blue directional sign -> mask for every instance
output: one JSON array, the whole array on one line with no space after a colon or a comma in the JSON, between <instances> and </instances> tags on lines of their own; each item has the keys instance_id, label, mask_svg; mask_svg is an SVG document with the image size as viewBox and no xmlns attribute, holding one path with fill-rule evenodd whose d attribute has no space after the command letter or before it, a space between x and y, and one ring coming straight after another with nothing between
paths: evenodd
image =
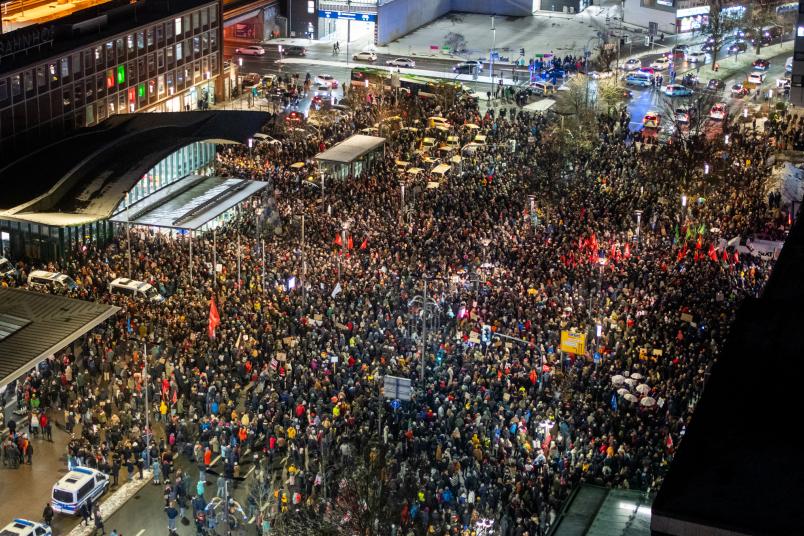
<instances>
[{"instance_id":1,"label":"blue directional sign","mask_svg":"<svg viewBox=\"0 0 804 536\"><path fill-rule=\"evenodd\" d=\"M601 360L601 355L597 352L596 351L593 355L593 359L594 363L599 363Z\"/></svg>"},{"instance_id":2,"label":"blue directional sign","mask_svg":"<svg viewBox=\"0 0 804 536\"><path fill-rule=\"evenodd\" d=\"M370 22L377 23L377 14L375 13L347 12L339 11L319 10L318 15L320 18L331 19L336 19L351 20L361 22Z\"/></svg>"},{"instance_id":3,"label":"blue directional sign","mask_svg":"<svg viewBox=\"0 0 804 536\"><path fill-rule=\"evenodd\" d=\"M397 410L401 407L401 401L398 399L394 399L391 403L391 405L392 409Z\"/></svg>"}]
</instances>

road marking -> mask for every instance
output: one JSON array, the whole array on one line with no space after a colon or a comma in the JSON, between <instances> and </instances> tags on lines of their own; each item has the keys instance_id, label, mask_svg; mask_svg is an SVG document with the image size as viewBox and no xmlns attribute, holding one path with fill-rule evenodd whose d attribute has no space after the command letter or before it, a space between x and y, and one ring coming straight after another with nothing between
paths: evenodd
<instances>
[{"instance_id":1,"label":"road marking","mask_svg":"<svg viewBox=\"0 0 804 536\"><path fill-rule=\"evenodd\" d=\"M141 536L145 531L145 529L141 529L135 536Z\"/></svg>"},{"instance_id":2,"label":"road marking","mask_svg":"<svg viewBox=\"0 0 804 536\"><path fill-rule=\"evenodd\" d=\"M219 455L211 461L210 466L211 467L215 466L217 463L221 458L221 456Z\"/></svg>"}]
</instances>

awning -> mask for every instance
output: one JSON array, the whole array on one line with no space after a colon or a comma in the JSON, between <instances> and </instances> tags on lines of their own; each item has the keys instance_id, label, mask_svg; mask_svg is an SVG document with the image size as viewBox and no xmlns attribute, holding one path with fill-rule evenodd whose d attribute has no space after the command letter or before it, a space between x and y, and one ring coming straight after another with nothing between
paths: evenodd
<instances>
[{"instance_id":1,"label":"awning","mask_svg":"<svg viewBox=\"0 0 804 536\"><path fill-rule=\"evenodd\" d=\"M2 332L4 336L0 340L0 387L22 376L46 358L61 350L117 312L119 308L114 306L25 290L8 288L0 288L0 318L5 327Z\"/></svg>"},{"instance_id":2,"label":"awning","mask_svg":"<svg viewBox=\"0 0 804 536\"><path fill-rule=\"evenodd\" d=\"M395 162L396 166L400 167L405 168L410 165L410 163L406 161L399 160L395 160Z\"/></svg>"},{"instance_id":3,"label":"awning","mask_svg":"<svg viewBox=\"0 0 804 536\"><path fill-rule=\"evenodd\" d=\"M480 128L478 125L471 123L467 123L463 126L465 127L474 130L476 130Z\"/></svg>"},{"instance_id":4,"label":"awning","mask_svg":"<svg viewBox=\"0 0 804 536\"><path fill-rule=\"evenodd\" d=\"M451 158L451 162L455 164L460 164L462 160L460 156L458 155L456 155Z\"/></svg>"},{"instance_id":5,"label":"awning","mask_svg":"<svg viewBox=\"0 0 804 536\"><path fill-rule=\"evenodd\" d=\"M449 171L452 167L447 164L443 164L443 163L432 169L432 173L437 174L442 174L442 175Z\"/></svg>"},{"instance_id":6,"label":"awning","mask_svg":"<svg viewBox=\"0 0 804 536\"><path fill-rule=\"evenodd\" d=\"M259 191L268 186L268 182L232 178L212 177L196 177L196 182L188 188L178 190L161 198L152 199L148 198L130 207L129 212L132 224L168 228L196 230ZM117 214L112 220L123 223L127 221L125 210Z\"/></svg>"},{"instance_id":7,"label":"awning","mask_svg":"<svg viewBox=\"0 0 804 536\"><path fill-rule=\"evenodd\" d=\"M357 134L337 144L331 148L315 156L315 159L321 161L336 162L345 164L352 163L368 153L383 146L385 142L385 138Z\"/></svg>"},{"instance_id":8,"label":"awning","mask_svg":"<svg viewBox=\"0 0 804 536\"><path fill-rule=\"evenodd\" d=\"M486 136L484 135L478 134L477 136L476 134L474 141L477 143L483 144L486 140Z\"/></svg>"},{"instance_id":9,"label":"awning","mask_svg":"<svg viewBox=\"0 0 804 536\"><path fill-rule=\"evenodd\" d=\"M556 101L552 99L543 99L527 105L522 109L530 112L535 112L539 113L544 112L551 108L555 103Z\"/></svg>"},{"instance_id":10,"label":"awning","mask_svg":"<svg viewBox=\"0 0 804 536\"><path fill-rule=\"evenodd\" d=\"M439 187L440 183L436 181L430 181L429 183L428 181L426 188L429 189L435 189Z\"/></svg>"},{"instance_id":11,"label":"awning","mask_svg":"<svg viewBox=\"0 0 804 536\"><path fill-rule=\"evenodd\" d=\"M423 169L415 167L414 167L407 169L407 171L408 174L416 175L422 172L424 170Z\"/></svg>"},{"instance_id":12,"label":"awning","mask_svg":"<svg viewBox=\"0 0 804 536\"><path fill-rule=\"evenodd\" d=\"M298 169L302 168L306 165L305 162L297 162L293 164L290 167L294 169Z\"/></svg>"}]
</instances>

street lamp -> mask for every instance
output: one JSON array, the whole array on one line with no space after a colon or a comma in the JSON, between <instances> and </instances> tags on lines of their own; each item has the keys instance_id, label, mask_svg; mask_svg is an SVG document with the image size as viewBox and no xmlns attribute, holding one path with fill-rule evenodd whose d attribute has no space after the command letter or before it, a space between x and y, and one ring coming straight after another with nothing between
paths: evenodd
<instances>
[{"instance_id":1,"label":"street lamp","mask_svg":"<svg viewBox=\"0 0 804 536\"><path fill-rule=\"evenodd\" d=\"M710 167L708 163L705 163L704 166L704 175L708 175L710 170Z\"/></svg>"},{"instance_id":2,"label":"street lamp","mask_svg":"<svg viewBox=\"0 0 804 536\"><path fill-rule=\"evenodd\" d=\"M489 58L490 60L490 88L492 95L494 92L494 53L496 46L496 34L495 19L495 15L491 15L491 21L492 25L491 29L493 36L492 49L491 49Z\"/></svg>"},{"instance_id":3,"label":"street lamp","mask_svg":"<svg viewBox=\"0 0 804 536\"><path fill-rule=\"evenodd\" d=\"M634 213L637 219L636 235L637 241L637 245L639 242L640 235L641 217L644 211L640 210L635 210L635 212Z\"/></svg>"},{"instance_id":4,"label":"street lamp","mask_svg":"<svg viewBox=\"0 0 804 536\"><path fill-rule=\"evenodd\" d=\"M684 194L682 194L681 199L682 214L681 215L681 224L684 225L686 218L687 196Z\"/></svg>"}]
</instances>

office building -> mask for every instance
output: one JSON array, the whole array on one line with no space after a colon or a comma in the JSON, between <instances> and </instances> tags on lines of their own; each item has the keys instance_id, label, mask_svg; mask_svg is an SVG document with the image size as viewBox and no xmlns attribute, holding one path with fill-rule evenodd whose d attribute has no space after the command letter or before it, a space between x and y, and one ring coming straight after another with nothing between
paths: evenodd
<instances>
[{"instance_id":1,"label":"office building","mask_svg":"<svg viewBox=\"0 0 804 536\"><path fill-rule=\"evenodd\" d=\"M74 128L92 126L115 114L143 111L173 111L194 110L215 102L217 96L228 94L221 79L222 55L221 4L214 0L146 0L142 1L114 0L106 4L86 9L50 23L34 25L0 36L0 161L6 161L15 146L35 141L43 143L60 137Z\"/></svg>"}]
</instances>

